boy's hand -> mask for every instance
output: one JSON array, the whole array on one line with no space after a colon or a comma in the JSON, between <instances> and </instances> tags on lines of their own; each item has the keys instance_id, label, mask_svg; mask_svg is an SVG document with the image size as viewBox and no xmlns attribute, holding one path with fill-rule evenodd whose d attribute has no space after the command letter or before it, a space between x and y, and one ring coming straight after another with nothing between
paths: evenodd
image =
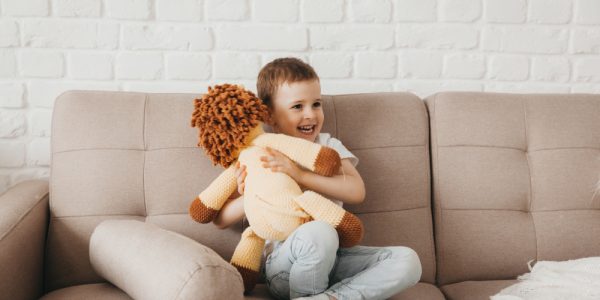
<instances>
[{"instance_id":1,"label":"boy's hand","mask_svg":"<svg viewBox=\"0 0 600 300\"><path fill-rule=\"evenodd\" d=\"M266 151L270 154L266 156L261 156L261 160L264 168L270 168L274 172L281 172L286 174L300 184L303 173L304 172L297 164L282 153L272 148L266 147Z\"/></svg>"},{"instance_id":2,"label":"boy's hand","mask_svg":"<svg viewBox=\"0 0 600 300\"><path fill-rule=\"evenodd\" d=\"M246 169L246 165L241 165L239 161L238 161L235 166L236 167L235 174L237 182L238 192L241 195L243 195L245 186L245 179L247 175Z\"/></svg>"}]
</instances>

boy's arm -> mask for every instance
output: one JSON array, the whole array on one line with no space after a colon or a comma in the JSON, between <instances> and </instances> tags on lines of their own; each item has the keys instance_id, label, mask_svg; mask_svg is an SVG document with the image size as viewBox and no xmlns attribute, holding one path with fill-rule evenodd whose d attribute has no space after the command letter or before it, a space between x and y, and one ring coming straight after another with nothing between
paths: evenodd
<instances>
[{"instance_id":1,"label":"boy's arm","mask_svg":"<svg viewBox=\"0 0 600 300\"><path fill-rule=\"evenodd\" d=\"M305 188L335 199L338 199L345 203L352 204L357 204L363 202L365 195L365 187L362 178L349 159L342 159L341 164L341 168L337 170L335 175L331 177L322 176L300 168L295 162L282 153L273 149L267 148L268 156L262 156L261 161L263 162L262 166L270 169L274 172L281 172L286 174L293 178L297 183Z\"/></svg>"},{"instance_id":2,"label":"boy's arm","mask_svg":"<svg viewBox=\"0 0 600 300\"><path fill-rule=\"evenodd\" d=\"M349 159L342 159L341 168L334 176L330 177L322 176L311 172L303 171L302 172L298 179L299 184L306 188L334 199L337 199L347 204L358 204L364 201L366 191L364 183L360 175Z\"/></svg>"},{"instance_id":3,"label":"boy's arm","mask_svg":"<svg viewBox=\"0 0 600 300\"><path fill-rule=\"evenodd\" d=\"M226 202L213 221L214 224L220 229L224 229L232 225L237 223L242 220L245 215L243 201L243 196L239 196L240 197L230 199Z\"/></svg>"},{"instance_id":4,"label":"boy's arm","mask_svg":"<svg viewBox=\"0 0 600 300\"><path fill-rule=\"evenodd\" d=\"M265 133L254 139L253 144L258 146L271 148L284 154L290 159L294 161L303 167L311 171L324 176L332 176L340 167L340 160L339 155L335 150L303 139L280 134Z\"/></svg>"}]
</instances>

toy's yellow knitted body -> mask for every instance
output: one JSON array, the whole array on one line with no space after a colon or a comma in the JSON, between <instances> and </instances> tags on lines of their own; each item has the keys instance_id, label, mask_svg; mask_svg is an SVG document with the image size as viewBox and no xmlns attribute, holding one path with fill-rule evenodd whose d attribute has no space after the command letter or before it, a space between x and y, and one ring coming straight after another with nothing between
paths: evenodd
<instances>
[{"instance_id":1,"label":"toy's yellow knitted body","mask_svg":"<svg viewBox=\"0 0 600 300\"><path fill-rule=\"evenodd\" d=\"M246 166L247 174L245 181L244 200L244 210L250 226L243 232L241 240L234 252L231 262L240 272L243 277L246 291L252 290L258 278L261 258L265 240L284 240L300 225L311 220L322 220L332 225L339 233L341 247L348 247L358 244L362 238L363 228L359 219L331 201L312 191L303 192L297 183L285 173L274 172L261 166L260 156L268 155L264 148L269 147L281 152L301 166L318 174L331 177L338 171L341 165L339 156L335 150L302 139L279 134L263 133L261 123L251 129L245 140L245 145L234 152L240 162ZM237 189L234 165L233 163L216 179L191 203L189 212L193 219L202 223L211 222L230 196Z\"/></svg>"}]
</instances>

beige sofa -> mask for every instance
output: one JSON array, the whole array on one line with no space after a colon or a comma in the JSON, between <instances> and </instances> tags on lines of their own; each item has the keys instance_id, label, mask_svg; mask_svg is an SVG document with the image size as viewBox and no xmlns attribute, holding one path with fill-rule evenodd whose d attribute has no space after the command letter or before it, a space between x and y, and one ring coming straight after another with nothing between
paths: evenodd
<instances>
[{"instance_id":1,"label":"beige sofa","mask_svg":"<svg viewBox=\"0 0 600 300\"><path fill-rule=\"evenodd\" d=\"M454 92L437 94L424 101L409 93L360 94L323 97L326 120L323 130L339 138L360 160L358 168L368 188L364 204L347 207L362 219L366 229L364 245L405 245L417 250L423 266L421 282L392 299L486 299L512 283L517 275L527 272L527 262L531 260L561 260L600 255L600 198L592 199L594 184L600 172L600 95L528 95ZM129 299L128 295L99 276L92 267L89 256L90 236L97 225L107 219L131 219L147 222L191 238L214 250L228 261L245 224L224 230L194 222L186 215L189 201L220 172L196 146L196 131L188 126L194 95L115 92L70 91L60 96L55 103L52 127L52 161L50 182L35 180L16 185L0 197L0 299ZM200 284L200 289L230 289L217 283L237 280L235 276ZM261 284L246 299L269 299L265 286Z\"/></svg>"}]
</instances>

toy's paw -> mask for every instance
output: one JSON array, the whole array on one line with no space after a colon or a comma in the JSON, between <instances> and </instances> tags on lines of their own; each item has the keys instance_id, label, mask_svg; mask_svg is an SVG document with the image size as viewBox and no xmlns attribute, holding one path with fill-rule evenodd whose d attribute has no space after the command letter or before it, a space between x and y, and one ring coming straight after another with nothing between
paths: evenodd
<instances>
[{"instance_id":1,"label":"toy's paw","mask_svg":"<svg viewBox=\"0 0 600 300\"><path fill-rule=\"evenodd\" d=\"M218 211L213 209L206 206L200 201L199 197L196 198L191 204L189 208L189 215L196 221L202 223L208 223L212 221L217 215Z\"/></svg>"},{"instance_id":2,"label":"toy's paw","mask_svg":"<svg viewBox=\"0 0 600 300\"><path fill-rule=\"evenodd\" d=\"M336 228L339 238L339 246L345 248L354 246L359 244L363 237L364 233L364 228L362 223L360 219L353 214L346 211L340 223Z\"/></svg>"},{"instance_id":3,"label":"toy's paw","mask_svg":"<svg viewBox=\"0 0 600 300\"><path fill-rule=\"evenodd\" d=\"M341 164L341 160L339 155L336 151L331 148L327 147L322 147L317 156L315 163L315 173L321 175L330 177L334 175L340 168Z\"/></svg>"},{"instance_id":4,"label":"toy's paw","mask_svg":"<svg viewBox=\"0 0 600 300\"><path fill-rule=\"evenodd\" d=\"M241 275L243 280L244 286L244 293L248 293L253 290L258 281L259 276L259 272L240 266L234 263L231 264L238 270L238 271Z\"/></svg>"}]
</instances>

